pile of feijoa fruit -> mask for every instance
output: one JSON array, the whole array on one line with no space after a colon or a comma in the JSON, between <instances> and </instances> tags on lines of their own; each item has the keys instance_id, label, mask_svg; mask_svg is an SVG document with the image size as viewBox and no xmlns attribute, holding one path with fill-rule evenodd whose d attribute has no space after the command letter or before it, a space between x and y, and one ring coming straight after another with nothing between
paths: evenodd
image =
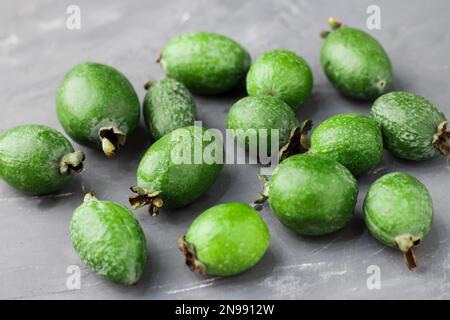
<instances>
[{"instance_id":1,"label":"pile of feijoa fruit","mask_svg":"<svg viewBox=\"0 0 450 320\"><path fill-rule=\"evenodd\" d=\"M332 85L345 96L353 99L374 101L370 116L358 114L337 114L318 125L308 140L307 135L313 124L308 118L300 123L295 114L310 97L313 87L313 74L306 60L290 50L272 50L264 53L252 63L249 53L238 43L227 37L215 33L199 32L185 34L174 38L166 44L158 60L167 76L156 82L150 81L144 86L147 90L143 103L143 113L148 130L155 141L142 158L137 169L137 182L131 189L130 204L134 209L147 206L151 215L156 215L161 208L180 208L194 202L215 182L222 168L222 164L203 161L191 163L174 163L172 156L177 149L192 150L199 145L207 147L200 135L207 129L194 126L197 115L195 101L191 94L218 95L245 83L248 96L236 102L230 109L226 119L228 129L279 129L280 163L269 180L264 176L264 189L255 203L268 201L275 216L288 228L303 236L321 236L341 230L352 218L358 194L358 184L356 178L376 168L383 156L383 147L397 157L413 161L420 161L450 153L447 119L431 102L415 94L406 92L389 92L393 79L390 59L380 43L364 31L343 25L336 19L329 18L330 30L322 33L324 40L320 55L321 66ZM79 144L99 149L108 157L114 156L125 144L131 132L137 127L141 112L139 99L129 80L117 70L104 64L85 62L75 66L66 74L57 91L56 100L57 117L68 136ZM208 275L227 276L245 271L260 261L269 247L270 237L268 227L252 205L237 202L218 204L199 215L177 243L189 268ZM122 204L98 199L89 191L80 206L75 209L70 226L70 237L76 251L90 269L112 281L129 285L138 282L147 261L146 241L142 228L132 212ZM74 174L83 171L84 152L74 150L68 139L55 129L43 125L27 124L7 130L0 135L0 176L11 186L23 192L40 195L57 191L71 180ZM364 203L365 220L370 233L383 244L401 250L409 270L418 265L413 250L430 230L433 214L432 199L426 187L414 177L402 172L392 172L376 180L367 192ZM186 139L176 139L182 132Z\"/></svg>"}]
</instances>

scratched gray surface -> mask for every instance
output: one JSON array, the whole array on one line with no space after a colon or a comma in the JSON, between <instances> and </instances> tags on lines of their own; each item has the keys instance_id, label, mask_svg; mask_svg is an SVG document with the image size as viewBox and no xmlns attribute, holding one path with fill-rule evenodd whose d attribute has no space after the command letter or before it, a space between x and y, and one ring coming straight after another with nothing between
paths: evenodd
<instances>
[{"instance_id":1,"label":"scratched gray surface","mask_svg":"<svg viewBox=\"0 0 450 320\"><path fill-rule=\"evenodd\" d=\"M87 153L86 170L70 185L55 195L34 197L16 192L0 181L0 299L100 298L133 299L245 298L250 299L371 298L450 298L450 220L449 209L450 165L444 157L421 163L402 162L386 154L378 169L360 180L359 200L354 218L347 228L331 236L316 238L302 238L291 233L278 222L266 206L261 213L270 228L272 240L269 251L261 262L250 271L230 278L202 278L188 271L176 247L176 239L197 215L216 203L232 201L250 202L260 189L255 165L226 165L216 184L196 203L177 211L164 210L157 218L149 217L143 209L136 213L147 237L149 260L139 284L131 288L114 285L92 274L80 261L70 244L68 226L73 210L82 200L84 191L94 190L100 198L127 203L128 187L135 183L134 173L140 158L150 143L143 124L117 158L109 160L96 151L82 148ZM304 56L313 69L315 84L313 97L298 113L300 120L311 116L317 123L336 113L349 112L368 113L370 104L347 100L335 92L323 75L318 59L321 41L317 33L325 27L327 16L337 16L350 25L365 29L368 4L378 4L381 9L381 30L370 31L383 45L391 57L395 72L395 88L416 92L428 98L450 116L449 67L450 35L447 31L450 6L448 1L390 1L166 1L3 1L0 5L0 131L24 123L42 123L61 129L56 117L54 101L55 91L65 72L76 63L87 60L107 63L123 71L135 86L142 100L144 93L142 86L148 79L159 79L163 74L155 60L164 43L173 36L189 31L204 30L218 32L233 37L245 46L254 58L266 50L274 48L288 48ZM432 230L417 252L421 267L412 273L406 269L399 253L384 247L369 236L362 219L361 205L368 186L379 176L394 170L403 170L416 176L429 188L435 204L435 218ZM196 97L200 119L208 126L223 130L227 110L240 94L230 94L222 97ZM67 30L66 25L66 8L71 3L81 7L81 30ZM71 265L80 265L82 273L80 291L66 288L67 269ZM381 290L369 290L366 284L369 265L378 265L381 271Z\"/></svg>"}]
</instances>

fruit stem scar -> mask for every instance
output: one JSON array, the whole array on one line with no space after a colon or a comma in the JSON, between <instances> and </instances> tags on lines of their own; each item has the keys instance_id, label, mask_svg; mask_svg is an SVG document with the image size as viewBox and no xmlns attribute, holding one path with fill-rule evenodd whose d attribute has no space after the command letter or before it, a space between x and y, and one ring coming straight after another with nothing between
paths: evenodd
<instances>
[{"instance_id":1,"label":"fruit stem scar","mask_svg":"<svg viewBox=\"0 0 450 320\"><path fill-rule=\"evenodd\" d=\"M416 267L418 266L418 262L413 250L413 247L419 245L421 240L417 237L413 236L410 234L403 234L405 235L396 236L395 241L399 249L402 251L404 258L405 263L409 270L411 270Z\"/></svg>"},{"instance_id":2,"label":"fruit stem scar","mask_svg":"<svg viewBox=\"0 0 450 320\"><path fill-rule=\"evenodd\" d=\"M84 197L83 202L88 202L93 200L97 200L97 199L94 193L93 192L90 192L86 193Z\"/></svg>"},{"instance_id":3,"label":"fruit stem scar","mask_svg":"<svg viewBox=\"0 0 450 320\"><path fill-rule=\"evenodd\" d=\"M443 155L445 155L450 154L450 146L449 141L450 137L450 133L447 129L448 124L447 121L444 121L439 124L438 129L436 134L434 135L432 145Z\"/></svg>"},{"instance_id":4,"label":"fruit stem scar","mask_svg":"<svg viewBox=\"0 0 450 320\"><path fill-rule=\"evenodd\" d=\"M151 86L155 84L155 81L150 80L144 84L144 88L145 90L149 90L151 87Z\"/></svg>"},{"instance_id":5,"label":"fruit stem scar","mask_svg":"<svg viewBox=\"0 0 450 320\"><path fill-rule=\"evenodd\" d=\"M322 30L320 33L320 37L322 38L326 38L330 33L330 31L328 30Z\"/></svg>"},{"instance_id":6,"label":"fruit stem scar","mask_svg":"<svg viewBox=\"0 0 450 320\"><path fill-rule=\"evenodd\" d=\"M151 216L155 216L159 214L159 210L163 205L163 200L159 195L161 191L151 192L142 188L138 186L134 186L129 189L133 192L138 194L129 196L129 201L134 210L142 207L146 205L149 205L148 211Z\"/></svg>"},{"instance_id":7,"label":"fruit stem scar","mask_svg":"<svg viewBox=\"0 0 450 320\"><path fill-rule=\"evenodd\" d=\"M60 162L60 173L65 175L69 175L73 172L77 173L82 171L83 169L83 161L85 160L85 156L83 152L81 151L77 151L70 153L63 156Z\"/></svg>"},{"instance_id":8,"label":"fruit stem scar","mask_svg":"<svg viewBox=\"0 0 450 320\"><path fill-rule=\"evenodd\" d=\"M290 136L287 144L280 149L279 156L279 160L280 162L289 157L296 154L308 152L309 148L309 144L307 138L307 134L312 129L313 123L311 119L308 119L303 122L301 126L293 129Z\"/></svg>"},{"instance_id":9,"label":"fruit stem scar","mask_svg":"<svg viewBox=\"0 0 450 320\"><path fill-rule=\"evenodd\" d=\"M329 18L328 19L328 24L331 28L333 30L340 28L342 26L342 22L339 19L331 17Z\"/></svg>"},{"instance_id":10,"label":"fruit stem scar","mask_svg":"<svg viewBox=\"0 0 450 320\"><path fill-rule=\"evenodd\" d=\"M102 148L104 153L107 157L111 157L115 155L121 146L122 147L125 143L127 138L126 134L114 127L110 126L108 127L103 127L99 129L99 136L101 140L102 144Z\"/></svg>"},{"instance_id":11,"label":"fruit stem scar","mask_svg":"<svg viewBox=\"0 0 450 320\"><path fill-rule=\"evenodd\" d=\"M253 204L262 204L268 199L269 195L269 182L266 176L258 174L258 178L263 182L263 189L258 198L254 200Z\"/></svg>"},{"instance_id":12,"label":"fruit stem scar","mask_svg":"<svg viewBox=\"0 0 450 320\"><path fill-rule=\"evenodd\" d=\"M178 246L180 250L185 257L186 258L185 262L188 267L192 272L197 271L202 275L206 274L207 270L206 266L198 260L194 247L186 241L184 236L180 235L178 238Z\"/></svg>"}]
</instances>

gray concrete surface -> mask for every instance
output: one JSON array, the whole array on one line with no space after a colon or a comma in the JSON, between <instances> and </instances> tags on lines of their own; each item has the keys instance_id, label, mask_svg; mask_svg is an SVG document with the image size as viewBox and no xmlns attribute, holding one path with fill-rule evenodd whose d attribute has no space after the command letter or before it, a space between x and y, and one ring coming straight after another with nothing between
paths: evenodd
<instances>
[{"instance_id":1,"label":"gray concrete surface","mask_svg":"<svg viewBox=\"0 0 450 320\"><path fill-rule=\"evenodd\" d=\"M132 288L112 284L91 273L80 261L70 244L68 226L73 210L82 200L84 191L94 190L100 198L127 203L128 189L135 181L134 173L140 158L151 142L143 124L117 158L109 160L96 151L82 148L87 153L86 170L71 185L56 194L43 197L33 197L17 192L0 181L0 299L100 298L123 299L186 299L195 298L232 299L389 298L409 299L414 298L450 298L450 239L449 190L450 165L446 157L420 163L401 161L387 154L377 170L359 179L360 191L355 217L344 230L327 237L305 238L294 235L278 222L266 206L261 213L270 228L272 240L268 254L252 270L231 278L203 278L188 271L176 246L176 239L197 215L214 204L229 201L250 202L260 189L257 165L227 165L216 184L200 200L185 208L174 211L165 210L156 218L149 217L144 209L136 212L148 240L149 262L140 283ZM450 2L443 0L424 3L420 1L260 1L166 1L10 1L0 3L0 131L25 123L42 123L61 129L55 114L55 91L66 71L78 62L90 60L109 64L125 72L143 99L143 84L150 79L158 79L164 75L155 61L166 40L183 32L203 30L218 32L232 37L248 48L254 58L266 50L274 48L290 48L305 57L313 69L315 84L313 98L297 113L300 119L312 117L317 123L336 113L357 112L368 114L370 103L355 102L342 97L328 83L319 65L320 30L325 28L327 16L337 16L349 25L366 29L366 8L373 3L381 7L381 30L368 31L380 40L392 59L395 72L395 89L413 91L428 98L450 116L449 67L450 35L447 31ZM435 204L435 218L432 230L417 251L421 266L414 272L407 271L399 253L383 246L370 237L362 219L361 205L368 186L382 174L400 169L418 177L430 190ZM226 112L240 94L230 94L222 97L196 97L200 117L207 126L224 129ZM66 9L71 3L81 7L81 30L66 29ZM71 290L66 287L67 269L71 264L81 267L81 290ZM381 289L369 290L366 284L369 276L367 267L377 265L381 272Z\"/></svg>"}]
</instances>

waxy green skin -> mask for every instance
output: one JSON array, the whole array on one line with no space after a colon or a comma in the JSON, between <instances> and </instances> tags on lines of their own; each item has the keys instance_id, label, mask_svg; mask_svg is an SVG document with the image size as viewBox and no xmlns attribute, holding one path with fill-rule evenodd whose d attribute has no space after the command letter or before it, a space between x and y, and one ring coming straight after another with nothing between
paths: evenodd
<instances>
[{"instance_id":1,"label":"waxy green skin","mask_svg":"<svg viewBox=\"0 0 450 320\"><path fill-rule=\"evenodd\" d=\"M393 247L398 247L395 238L402 235L409 234L416 238L421 239L428 233L431 227L433 215L433 207L431 197L426 187L417 179L407 174L399 172L395 172L383 176L374 182L368 191L364 203L365 221L372 235L384 244Z\"/></svg>"},{"instance_id":2,"label":"waxy green skin","mask_svg":"<svg viewBox=\"0 0 450 320\"><path fill-rule=\"evenodd\" d=\"M144 119L151 134L156 140L171 131L194 124L196 113L196 107L192 96L185 86L180 82L174 79L166 78L158 82L151 84L145 97L143 105Z\"/></svg>"},{"instance_id":3,"label":"waxy green skin","mask_svg":"<svg viewBox=\"0 0 450 320\"><path fill-rule=\"evenodd\" d=\"M381 128L385 145L388 150L396 156L404 159L417 161L430 159L439 154L439 150L433 146L433 139L438 130L438 125L446 120L444 114L436 108L433 104L422 97L406 92L391 92L380 97L376 100L372 108L371 115Z\"/></svg>"},{"instance_id":4,"label":"waxy green skin","mask_svg":"<svg viewBox=\"0 0 450 320\"><path fill-rule=\"evenodd\" d=\"M388 56L382 46L372 36L361 30L344 26L330 32L325 39L320 54L321 65L330 82L343 94L352 98L366 100L374 99L387 91L391 85L392 81L392 67Z\"/></svg>"},{"instance_id":5,"label":"waxy green skin","mask_svg":"<svg viewBox=\"0 0 450 320\"><path fill-rule=\"evenodd\" d=\"M278 219L289 228L301 235L315 236L328 234L343 228L351 219L357 199L358 189L357 183L350 171L336 161L315 155L307 154L299 154L290 157L279 164L270 180L268 197L270 205Z\"/></svg>"},{"instance_id":6,"label":"waxy green skin","mask_svg":"<svg viewBox=\"0 0 450 320\"><path fill-rule=\"evenodd\" d=\"M11 186L16 189L21 191L39 195L55 192L71 181L73 177L73 173L63 174L60 171L60 162L64 156L75 151L71 144L61 133L54 129L43 125L32 124L16 126L4 132L0 136L0 176Z\"/></svg>"},{"instance_id":7,"label":"waxy green skin","mask_svg":"<svg viewBox=\"0 0 450 320\"><path fill-rule=\"evenodd\" d=\"M280 148L288 142L292 129L298 126L298 121L293 111L286 103L279 99L269 96L250 96L242 99L235 103L230 109L227 115L227 129L235 129L235 133L238 141L243 141L246 134L246 130L251 129L267 129L267 141L268 151L271 151L271 129L279 129L279 146ZM248 139L245 139L245 146L248 151L249 148ZM259 131L257 131L257 142L259 148ZM237 129L243 129L239 132Z\"/></svg>"},{"instance_id":8,"label":"waxy green skin","mask_svg":"<svg viewBox=\"0 0 450 320\"><path fill-rule=\"evenodd\" d=\"M188 87L192 91L203 94L216 94L225 92L230 90L237 86L245 76L251 61L249 53L243 47L233 40L225 36L213 33L201 32L195 32L178 36L169 41L166 45L162 53L159 61L167 75L178 80Z\"/></svg>"},{"instance_id":9,"label":"waxy green skin","mask_svg":"<svg viewBox=\"0 0 450 320\"><path fill-rule=\"evenodd\" d=\"M129 285L137 283L140 277L147 259L146 240L142 228L130 210L124 206L118 203L106 201L101 201L95 198L86 200L75 210L70 225L70 235L73 246L83 262L93 271L102 276L114 282Z\"/></svg>"},{"instance_id":10,"label":"waxy green skin","mask_svg":"<svg viewBox=\"0 0 450 320\"><path fill-rule=\"evenodd\" d=\"M383 141L381 131L377 124L370 118L362 115L354 114L340 114L331 117L320 124L314 131L311 137L311 145L310 152L319 155L331 158L339 162L346 167L355 175L359 175L367 172L376 167L382 159L383 153Z\"/></svg>"},{"instance_id":11,"label":"waxy green skin","mask_svg":"<svg viewBox=\"0 0 450 320\"><path fill-rule=\"evenodd\" d=\"M310 68L308 64L304 59L293 52L288 50L271 50L261 55L251 66L247 75L246 82L247 91L250 96L267 95L273 96L281 99L291 106L294 111L304 104L310 96L313 88L313 76Z\"/></svg>"},{"instance_id":12,"label":"waxy green skin","mask_svg":"<svg viewBox=\"0 0 450 320\"><path fill-rule=\"evenodd\" d=\"M157 141L150 147L141 160L137 172L137 186L138 186L149 192L160 192L165 207L182 207L191 203L207 191L217 178L223 166L223 156L221 163L215 163L209 164L203 161L198 164L194 163L194 145L201 146L205 149L211 142L202 140L202 135L207 129L198 127L190 126L183 128L177 129L167 134ZM172 153L180 154L184 149L191 150L190 163L183 163L177 164L172 161ZM180 138L181 133L188 138Z\"/></svg>"},{"instance_id":13,"label":"waxy green skin","mask_svg":"<svg viewBox=\"0 0 450 320\"><path fill-rule=\"evenodd\" d=\"M194 248L197 258L206 268L206 273L210 275L221 276L228 276L240 273L250 268L260 261L269 246L270 236L268 228L257 212L250 205L243 203L224 203L213 207L207 210L195 219L186 233L185 240L188 244Z\"/></svg>"},{"instance_id":14,"label":"waxy green skin","mask_svg":"<svg viewBox=\"0 0 450 320\"><path fill-rule=\"evenodd\" d=\"M101 141L99 137L99 129L105 127L114 127L127 135L133 131L138 124L140 113L140 104L136 93L131 84L125 76L117 70L107 65L89 62L85 62L75 66L66 74L58 89L56 98L57 114L59 121L68 135L80 144L101 146Z\"/></svg>"}]
</instances>

